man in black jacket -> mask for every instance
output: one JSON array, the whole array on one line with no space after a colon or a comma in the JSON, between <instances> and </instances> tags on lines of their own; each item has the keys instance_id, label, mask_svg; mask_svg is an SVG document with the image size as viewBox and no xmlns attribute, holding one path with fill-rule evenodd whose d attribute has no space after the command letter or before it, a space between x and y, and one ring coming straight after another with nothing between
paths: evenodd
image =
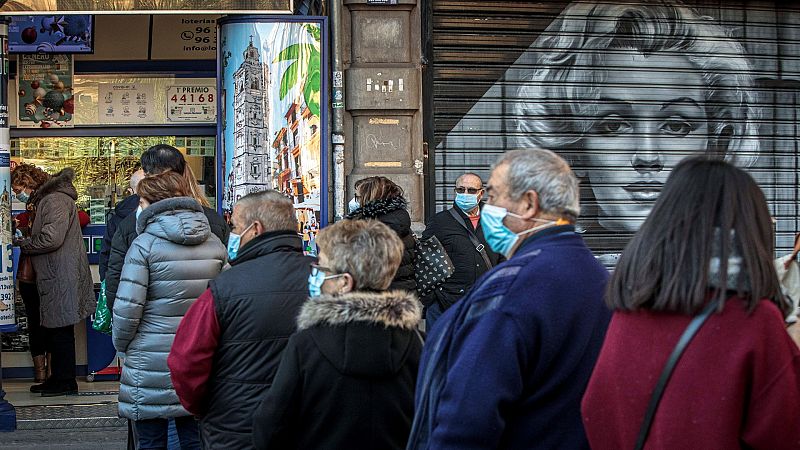
<instances>
[{"instance_id":1,"label":"man in black jacket","mask_svg":"<svg viewBox=\"0 0 800 450\"><path fill-rule=\"evenodd\" d=\"M423 299L426 308L426 328L430 330L435 321L443 312L467 293L479 277L500 261L502 257L490 249L483 234L480 222L481 203L484 193L482 179L474 173L466 173L457 178L455 188L456 196L453 207L438 213L430 220L423 234L423 239L434 235L439 239L447 252L455 268L454 273L441 285Z\"/></svg>"},{"instance_id":2,"label":"man in black jacket","mask_svg":"<svg viewBox=\"0 0 800 450\"><path fill-rule=\"evenodd\" d=\"M289 338L296 330L296 318L302 305L309 296L308 279L315 259L303 254L302 241L297 232L297 222L291 200L274 190L247 194L235 204L231 219L233 226L229 251L231 267L209 283L209 288L190 308L182 320L172 345L168 361L173 386L185 409L200 419L202 448L252 449L253 414L266 391L271 385Z\"/></svg>"},{"instance_id":3,"label":"man in black jacket","mask_svg":"<svg viewBox=\"0 0 800 450\"><path fill-rule=\"evenodd\" d=\"M105 232L103 238L101 250L99 254L99 274L101 280L105 280L107 267L112 244L112 240L120 222L126 217L137 210L139 203L139 198L136 192L138 183L144 176L144 171L138 168L131 176L130 183L130 187L132 194L117 204L112 213L107 216Z\"/></svg>"}]
</instances>

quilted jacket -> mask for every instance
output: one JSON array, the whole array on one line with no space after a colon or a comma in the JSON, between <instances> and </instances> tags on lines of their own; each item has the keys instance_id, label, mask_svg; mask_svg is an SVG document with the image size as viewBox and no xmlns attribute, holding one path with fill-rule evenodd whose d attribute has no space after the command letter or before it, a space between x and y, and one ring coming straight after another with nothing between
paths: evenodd
<instances>
[{"instance_id":1,"label":"quilted jacket","mask_svg":"<svg viewBox=\"0 0 800 450\"><path fill-rule=\"evenodd\" d=\"M191 304L205 291L208 281L219 274L226 260L226 249L218 238L212 234L200 203L188 197L178 197L155 202L143 211L137 221L138 236L133 242L126 256L120 279L120 285L113 308L113 341L115 348L125 355L119 397L119 416L135 420L188 416L188 412L182 407L171 383L167 359L178 325Z\"/></svg>"}]
</instances>

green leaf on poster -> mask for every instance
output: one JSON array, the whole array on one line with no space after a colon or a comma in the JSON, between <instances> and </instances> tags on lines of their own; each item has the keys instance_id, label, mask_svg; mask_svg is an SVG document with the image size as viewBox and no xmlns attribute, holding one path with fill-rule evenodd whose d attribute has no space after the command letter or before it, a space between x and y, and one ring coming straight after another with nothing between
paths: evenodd
<instances>
[{"instance_id":1,"label":"green leaf on poster","mask_svg":"<svg viewBox=\"0 0 800 450\"><path fill-rule=\"evenodd\" d=\"M318 117L320 116L320 72L319 70L310 73L305 83L303 95L307 105L312 114Z\"/></svg>"},{"instance_id":2,"label":"green leaf on poster","mask_svg":"<svg viewBox=\"0 0 800 450\"><path fill-rule=\"evenodd\" d=\"M298 80L298 74L300 63L299 65L297 60L287 67L282 77L280 83L279 96L282 100L286 97L290 89L295 86Z\"/></svg>"}]
</instances>

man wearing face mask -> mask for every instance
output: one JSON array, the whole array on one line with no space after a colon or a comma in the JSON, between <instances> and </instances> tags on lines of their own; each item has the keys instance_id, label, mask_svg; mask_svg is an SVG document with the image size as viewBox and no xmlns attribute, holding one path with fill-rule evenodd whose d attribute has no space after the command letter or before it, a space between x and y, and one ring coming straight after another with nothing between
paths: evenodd
<instances>
[{"instance_id":1,"label":"man wearing face mask","mask_svg":"<svg viewBox=\"0 0 800 450\"><path fill-rule=\"evenodd\" d=\"M491 248L509 259L484 275L467 296L443 314L438 324L429 334L423 351L415 399L415 417L407 450L449 448L492 449L503 448L554 448L589 449L581 419L580 402L601 347L611 314L602 301L609 273L596 260L573 225L579 216L579 192L578 181L564 160L548 150L532 149L510 151L501 156L493 168L487 188L488 200L480 215L483 232Z\"/></svg>"},{"instance_id":2,"label":"man wearing face mask","mask_svg":"<svg viewBox=\"0 0 800 450\"><path fill-rule=\"evenodd\" d=\"M454 266L454 272L444 283L422 299L427 308L426 313L426 328L430 329L441 314L467 293L479 277L496 265L502 257L490 248L483 234L480 217L484 192L483 183L480 177L473 173L465 173L456 179L455 190L456 195L453 207L437 214L429 222L423 234L424 239L435 235L443 245Z\"/></svg>"},{"instance_id":3,"label":"man wearing face mask","mask_svg":"<svg viewBox=\"0 0 800 450\"><path fill-rule=\"evenodd\" d=\"M303 254L302 240L297 233L297 223L292 201L274 189L246 195L234 205L231 220L233 228L228 241L228 254L231 267L209 283L209 287L190 308L178 328L168 360L173 385L185 409L200 418L202 448L252 449L252 413L271 384L288 339L296 330L295 319L309 293L307 280L316 259Z\"/></svg>"}]
</instances>

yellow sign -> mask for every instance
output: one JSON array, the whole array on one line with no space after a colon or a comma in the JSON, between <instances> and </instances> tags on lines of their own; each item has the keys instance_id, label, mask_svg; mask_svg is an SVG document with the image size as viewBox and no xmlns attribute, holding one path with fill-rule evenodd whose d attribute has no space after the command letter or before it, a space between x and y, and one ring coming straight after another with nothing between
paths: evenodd
<instances>
[{"instance_id":1,"label":"yellow sign","mask_svg":"<svg viewBox=\"0 0 800 450\"><path fill-rule=\"evenodd\" d=\"M402 162L400 161L376 161L374 162L369 162L365 163L365 167L402 167Z\"/></svg>"}]
</instances>

